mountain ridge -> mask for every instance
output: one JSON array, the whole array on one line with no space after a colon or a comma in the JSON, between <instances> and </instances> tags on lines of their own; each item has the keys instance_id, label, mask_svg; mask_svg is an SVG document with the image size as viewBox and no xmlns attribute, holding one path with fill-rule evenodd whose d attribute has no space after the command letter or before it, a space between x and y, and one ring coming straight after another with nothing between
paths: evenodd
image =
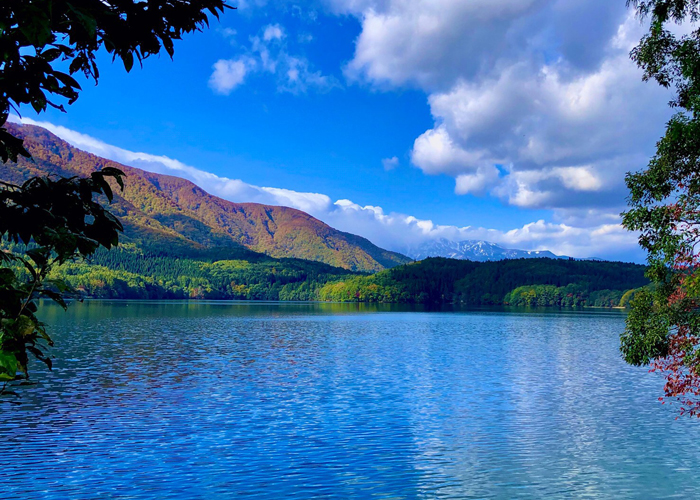
<instances>
[{"instance_id":1,"label":"mountain ridge","mask_svg":"<svg viewBox=\"0 0 700 500\"><path fill-rule=\"evenodd\" d=\"M125 225L125 241L147 246L166 245L171 250L178 249L184 253L202 251L213 248L230 248L233 253L252 251L278 258L289 257L316 261L351 270L373 272L411 261L406 256L377 247L365 238L337 230L306 213L293 208L247 203L234 203L212 195L190 181L172 176L150 172L118 163L78 149L41 127L8 123L6 126L12 134L22 138L33 159L20 158L17 163L0 164L0 180L17 183L35 175L84 176L107 166L119 168L127 174L125 192L116 191L112 210Z\"/></svg>"},{"instance_id":2,"label":"mountain ridge","mask_svg":"<svg viewBox=\"0 0 700 500\"><path fill-rule=\"evenodd\" d=\"M556 255L548 250L536 251L531 251L507 248L497 244L483 240L469 240L455 241L444 238L427 241L415 247L407 248L405 254L415 260L421 260L433 257L440 257L481 262L485 262L511 259L532 258L569 259L569 257Z\"/></svg>"}]
</instances>

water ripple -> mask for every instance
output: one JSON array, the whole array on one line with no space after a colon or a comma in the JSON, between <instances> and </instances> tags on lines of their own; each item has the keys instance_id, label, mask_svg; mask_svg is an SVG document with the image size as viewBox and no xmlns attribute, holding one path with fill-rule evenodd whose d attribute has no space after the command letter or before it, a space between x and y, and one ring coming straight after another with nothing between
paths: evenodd
<instances>
[{"instance_id":1,"label":"water ripple","mask_svg":"<svg viewBox=\"0 0 700 500\"><path fill-rule=\"evenodd\" d=\"M356 498L381 499L506 499L517 498L648 499L700 497L700 430L695 421L675 420L674 411L656 402L662 383L658 377L625 365L618 356L618 335L625 319L618 313L481 311L441 313L361 310L354 306L311 304L174 304L94 303L73 306L66 315L51 307L43 308L57 339L55 370L48 373L35 366L36 386L24 389L21 406L0 405L0 499L143 499L147 498L258 499Z\"/></svg>"}]
</instances>

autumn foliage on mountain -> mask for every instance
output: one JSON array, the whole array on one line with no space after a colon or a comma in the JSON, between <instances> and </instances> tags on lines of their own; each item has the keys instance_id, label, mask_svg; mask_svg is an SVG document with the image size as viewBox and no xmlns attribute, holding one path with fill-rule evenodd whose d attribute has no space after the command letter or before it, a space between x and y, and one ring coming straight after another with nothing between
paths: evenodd
<instances>
[{"instance_id":1,"label":"autumn foliage on mountain","mask_svg":"<svg viewBox=\"0 0 700 500\"><path fill-rule=\"evenodd\" d=\"M125 191L116 194L113 211L125 225L125 242L131 242L150 249L167 248L170 252L177 248L185 255L208 249L230 249L232 255L239 255L243 248L275 257L290 257L321 262L337 267L358 271L377 271L411 261L407 257L379 248L364 238L337 230L303 212L291 208L248 203L233 203L209 194L189 181L175 177L152 173L122 165L79 150L42 128L8 123L7 127L12 134L23 139L25 146L32 156L34 161L20 157L19 162L0 165L0 180L17 183L33 176L88 176L92 172L108 166L119 168L126 173Z\"/></svg>"}]
</instances>

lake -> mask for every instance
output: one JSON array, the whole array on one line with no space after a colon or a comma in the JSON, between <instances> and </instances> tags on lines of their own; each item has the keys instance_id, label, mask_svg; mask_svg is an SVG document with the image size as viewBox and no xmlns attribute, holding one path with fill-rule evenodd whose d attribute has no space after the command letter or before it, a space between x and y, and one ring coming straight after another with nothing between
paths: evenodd
<instances>
[{"instance_id":1,"label":"lake","mask_svg":"<svg viewBox=\"0 0 700 500\"><path fill-rule=\"evenodd\" d=\"M398 307L343 304L91 302L71 305L68 312L45 304L40 311L56 339L54 371L49 372L34 364L33 378L39 384L23 389L19 405L0 404L0 498L8 500L120 498L265 499L349 498L386 499L575 498L598 499L700 498L700 421L676 418L676 408L658 403L664 381L659 375L625 365L619 355L619 334L625 326L623 311L536 311L495 309L431 312Z\"/></svg>"}]
</instances>

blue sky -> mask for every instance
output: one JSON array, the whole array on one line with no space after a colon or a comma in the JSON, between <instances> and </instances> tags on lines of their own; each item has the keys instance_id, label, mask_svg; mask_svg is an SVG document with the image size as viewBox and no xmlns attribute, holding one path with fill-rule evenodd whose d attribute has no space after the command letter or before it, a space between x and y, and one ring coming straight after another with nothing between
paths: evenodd
<instances>
[{"instance_id":1,"label":"blue sky","mask_svg":"<svg viewBox=\"0 0 700 500\"><path fill-rule=\"evenodd\" d=\"M177 43L175 57L150 58L129 74L103 54L100 59L101 79L96 87L86 80L80 98L63 113L51 110L38 117L23 108L24 117L40 121L76 146L137 166L188 177L212 193L232 200L283 204L306 210L335 227L366 236L382 246L400 251L431 238L486 239L514 248L547 249L563 254L641 261L634 237L620 228L618 215L625 205L624 173L644 167L669 115L666 95L652 83L642 83L640 73L627 56L644 29L619 0L331 0L305 3L245 1L206 30Z\"/></svg>"}]
</instances>

